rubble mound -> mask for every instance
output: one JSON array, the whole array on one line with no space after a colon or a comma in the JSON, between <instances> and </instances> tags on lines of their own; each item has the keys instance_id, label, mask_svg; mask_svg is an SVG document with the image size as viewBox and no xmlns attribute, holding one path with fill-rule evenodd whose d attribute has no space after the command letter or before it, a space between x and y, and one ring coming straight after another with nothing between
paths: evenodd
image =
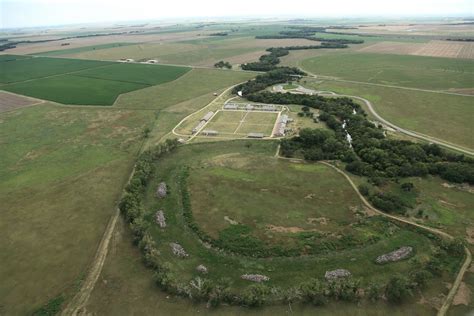
<instances>
[{"instance_id":1,"label":"rubble mound","mask_svg":"<svg viewBox=\"0 0 474 316\"><path fill-rule=\"evenodd\" d=\"M156 192L156 196L159 198L162 198L166 197L167 193L167 186L165 182L161 182L158 187Z\"/></svg>"},{"instance_id":2,"label":"rubble mound","mask_svg":"<svg viewBox=\"0 0 474 316\"><path fill-rule=\"evenodd\" d=\"M343 278L351 276L351 274L348 270L344 269L335 269L337 270L327 271L326 270L325 276L326 280L334 280L339 278Z\"/></svg>"},{"instance_id":3,"label":"rubble mound","mask_svg":"<svg viewBox=\"0 0 474 316\"><path fill-rule=\"evenodd\" d=\"M156 223L161 227L159 228L165 228L166 226L166 222L164 214L165 213L161 210L160 210L156 212L155 219Z\"/></svg>"},{"instance_id":4,"label":"rubble mound","mask_svg":"<svg viewBox=\"0 0 474 316\"><path fill-rule=\"evenodd\" d=\"M176 243L170 243L170 246L172 250L173 254L179 257L184 258L188 257L189 255L180 244Z\"/></svg>"},{"instance_id":5,"label":"rubble mound","mask_svg":"<svg viewBox=\"0 0 474 316\"><path fill-rule=\"evenodd\" d=\"M268 281L270 278L264 275L254 274L245 274L241 276L241 279L259 283L261 282Z\"/></svg>"},{"instance_id":6,"label":"rubble mound","mask_svg":"<svg viewBox=\"0 0 474 316\"><path fill-rule=\"evenodd\" d=\"M207 274L208 272L208 271L207 267L201 264L202 265L200 265L196 267L196 271L200 272L198 273Z\"/></svg>"},{"instance_id":7,"label":"rubble mound","mask_svg":"<svg viewBox=\"0 0 474 316\"><path fill-rule=\"evenodd\" d=\"M405 246L386 254L381 255L375 259L376 263L381 264L387 263L390 262L394 262L402 260L406 258L410 255L413 250L413 248L408 246Z\"/></svg>"}]
</instances>

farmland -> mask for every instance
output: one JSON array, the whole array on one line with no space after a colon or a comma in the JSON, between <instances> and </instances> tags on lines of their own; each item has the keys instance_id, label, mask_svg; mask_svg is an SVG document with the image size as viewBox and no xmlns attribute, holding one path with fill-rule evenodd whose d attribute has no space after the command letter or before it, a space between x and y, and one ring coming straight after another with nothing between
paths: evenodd
<instances>
[{"instance_id":1,"label":"farmland","mask_svg":"<svg viewBox=\"0 0 474 316\"><path fill-rule=\"evenodd\" d=\"M368 99L380 116L398 126L470 152L474 149L472 124L473 56L472 31L468 24L384 24L370 20L313 20L308 18L283 21L272 19L246 21L166 22L73 26L1 31L0 45L17 40L24 41L0 54L0 203L2 210L0 253L0 315L17 315L71 313L106 315L140 314L279 315L434 315L447 303L450 315L463 315L473 309L474 275L472 265L464 275L460 266L467 261L466 249L474 250L472 164L470 158L379 124L360 99L315 96L315 90ZM407 258L381 264L375 258L405 246L413 247ZM283 137L271 137L276 121L284 114L290 118ZM266 61L271 67L262 71L245 71L241 64ZM249 110L254 103L275 105L279 111ZM273 52L284 46L300 47L274 60ZM191 131L210 110L214 113L197 134ZM347 269L351 274L330 279L325 273L338 269ZM339 49L305 49L333 41ZM344 48L337 40L364 40ZM226 101L241 104L239 110L225 109ZM218 61L231 64L230 69L215 68ZM263 139L248 138L249 133L263 133ZM289 38L259 39L281 33ZM158 192L162 182L166 183L166 195ZM400 297L391 292L398 281ZM464 277L458 291L455 278ZM129 57L136 62L116 62ZM452 305L447 297L456 293ZM140 62L155 59L157 64ZM215 136L202 131L217 131Z\"/></svg>"},{"instance_id":2,"label":"farmland","mask_svg":"<svg viewBox=\"0 0 474 316\"><path fill-rule=\"evenodd\" d=\"M338 53L304 60L302 63L303 68L315 74L330 76L350 80L393 85L436 90L444 90L452 88L472 88L472 76L474 72L474 62L468 60L458 59L401 55L358 53Z\"/></svg>"},{"instance_id":3,"label":"farmland","mask_svg":"<svg viewBox=\"0 0 474 316\"><path fill-rule=\"evenodd\" d=\"M120 94L175 80L191 69L190 68L158 65L125 64L69 59L47 58L38 57L0 63L3 71L0 78L0 82L15 82L1 87L5 90L33 97L65 104L92 105L112 105ZM37 71L31 72L32 68Z\"/></svg>"}]
</instances>

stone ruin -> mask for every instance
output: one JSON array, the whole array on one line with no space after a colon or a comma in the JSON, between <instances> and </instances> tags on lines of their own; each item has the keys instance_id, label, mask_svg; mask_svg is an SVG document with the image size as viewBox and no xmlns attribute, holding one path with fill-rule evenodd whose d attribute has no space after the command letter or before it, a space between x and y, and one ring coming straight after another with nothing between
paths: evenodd
<instances>
[{"instance_id":1,"label":"stone ruin","mask_svg":"<svg viewBox=\"0 0 474 316\"><path fill-rule=\"evenodd\" d=\"M268 281L270 278L264 275L254 274L243 274L245 275L241 275L241 279L259 283L261 282Z\"/></svg>"},{"instance_id":2,"label":"stone ruin","mask_svg":"<svg viewBox=\"0 0 474 316\"><path fill-rule=\"evenodd\" d=\"M394 262L405 259L406 258L410 255L413 250L413 248L409 246L404 246L402 247L389 253L381 255L375 259L376 263L381 264L387 263L390 262Z\"/></svg>"},{"instance_id":3,"label":"stone ruin","mask_svg":"<svg viewBox=\"0 0 474 316\"><path fill-rule=\"evenodd\" d=\"M325 275L325 279L329 281L330 280L334 280L339 278L343 278L351 276L351 274L348 270L344 269L335 269L337 270L327 271L326 271Z\"/></svg>"},{"instance_id":4,"label":"stone ruin","mask_svg":"<svg viewBox=\"0 0 474 316\"><path fill-rule=\"evenodd\" d=\"M166 197L167 193L167 186L165 182L161 182L158 187L156 192L156 196L159 198L162 198Z\"/></svg>"},{"instance_id":5,"label":"stone ruin","mask_svg":"<svg viewBox=\"0 0 474 316\"><path fill-rule=\"evenodd\" d=\"M173 254L181 258L185 258L189 256L189 255L180 244L176 243L171 243L169 244L172 250Z\"/></svg>"},{"instance_id":6,"label":"stone ruin","mask_svg":"<svg viewBox=\"0 0 474 316\"><path fill-rule=\"evenodd\" d=\"M207 274L208 272L208 271L207 267L201 264L202 265L200 265L196 267L196 271L202 274Z\"/></svg>"},{"instance_id":7,"label":"stone ruin","mask_svg":"<svg viewBox=\"0 0 474 316\"><path fill-rule=\"evenodd\" d=\"M160 210L156 212L156 214L155 218L156 222L160 227L161 228L165 228L166 226L166 222L164 214L165 213L161 210Z\"/></svg>"}]
</instances>

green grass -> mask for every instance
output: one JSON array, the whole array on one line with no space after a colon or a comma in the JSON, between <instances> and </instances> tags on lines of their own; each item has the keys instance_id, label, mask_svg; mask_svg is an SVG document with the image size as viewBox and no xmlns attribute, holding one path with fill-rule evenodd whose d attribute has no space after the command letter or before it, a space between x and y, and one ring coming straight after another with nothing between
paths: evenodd
<instances>
[{"instance_id":1,"label":"green grass","mask_svg":"<svg viewBox=\"0 0 474 316\"><path fill-rule=\"evenodd\" d=\"M39 58L33 58L12 62L35 61L34 65L42 70L32 75L37 76L47 76L55 71L58 75L39 79L5 85L2 89L12 92L29 96L65 104L90 105L112 105L120 94L175 80L190 70L190 68L170 66L134 64L108 63L67 59ZM4 77L9 78L20 77L24 65L19 68L6 66ZM59 75L60 71L65 73L72 69L81 70L77 67L90 68L82 71L76 71L72 74ZM25 73L25 76L33 76ZM61 65L65 68L60 70Z\"/></svg>"},{"instance_id":2,"label":"green grass","mask_svg":"<svg viewBox=\"0 0 474 316\"><path fill-rule=\"evenodd\" d=\"M107 44L103 44L88 46L72 48L65 49L59 50L54 50L37 53L32 54L30 55L47 56L62 56L82 53L92 51L97 51L105 49L121 47L132 45L135 45L135 43L111 43Z\"/></svg>"},{"instance_id":3,"label":"green grass","mask_svg":"<svg viewBox=\"0 0 474 316\"><path fill-rule=\"evenodd\" d=\"M245 112L243 111L220 111L215 116L206 126L203 130L215 130L224 135L225 136L245 137L249 133L255 132L256 133L262 133L266 136L271 136L277 115L276 113Z\"/></svg>"},{"instance_id":4,"label":"green grass","mask_svg":"<svg viewBox=\"0 0 474 316\"><path fill-rule=\"evenodd\" d=\"M335 232L344 230L344 235L358 232L351 229L345 230L347 224L356 221L356 210L362 211L362 205L357 195L344 178L325 165L296 165L289 162L257 157L240 156L236 155L226 160L218 157L214 160L205 161L204 167L193 170L189 181L193 212L197 222L202 229L217 238L219 232L231 226L226 217L252 228L259 238L273 244L285 244L290 240L297 241L300 232L338 233ZM280 232L268 229L268 225L276 226L284 231ZM314 219L324 219L324 224ZM289 233L292 229L296 233Z\"/></svg>"},{"instance_id":5,"label":"green grass","mask_svg":"<svg viewBox=\"0 0 474 316\"><path fill-rule=\"evenodd\" d=\"M473 88L473 83L472 78L474 71L474 62L469 60L431 57L394 55L387 54L353 53L333 53L335 54L320 56L302 61L302 67L313 73L320 75L332 76L350 80L374 83L394 85L428 89L440 90L454 88Z\"/></svg>"},{"instance_id":6,"label":"green grass","mask_svg":"<svg viewBox=\"0 0 474 316\"><path fill-rule=\"evenodd\" d=\"M19 94L25 95L41 99L48 100L64 104L93 105L112 105L116 99L120 94L148 87L148 85L144 84L106 80L85 77L74 75L61 75L53 77L35 80L2 86L2 89Z\"/></svg>"},{"instance_id":7,"label":"green grass","mask_svg":"<svg viewBox=\"0 0 474 316\"><path fill-rule=\"evenodd\" d=\"M209 309L203 304L197 304L164 292L160 291L151 280L153 272L144 267L139 251L132 243L128 225L120 221L117 226L116 233L117 238L111 239L111 250L107 257L101 274L86 307L89 312L99 315L114 315L138 313L144 315L154 314L157 310L166 315L194 315L199 314L228 316L233 315L266 315L264 316L291 314L309 316L315 314L329 316L379 316L392 315L399 316L410 315L431 316L437 311L428 305L412 302L394 305L381 302L377 303L367 302L362 302L358 305L339 302L335 302L324 307L316 307L309 305L292 304L290 309L289 305L266 306L265 308L253 309L239 307L223 306L216 309Z\"/></svg>"},{"instance_id":8,"label":"green grass","mask_svg":"<svg viewBox=\"0 0 474 316\"><path fill-rule=\"evenodd\" d=\"M7 54L5 55L0 55L0 62L8 62L18 60L31 58L30 56L18 55L11 55Z\"/></svg>"},{"instance_id":9,"label":"green grass","mask_svg":"<svg viewBox=\"0 0 474 316\"><path fill-rule=\"evenodd\" d=\"M251 73L208 69L193 69L175 81L133 92L124 95L116 102L116 106L125 108L162 110L176 104L210 93L218 91L222 89L254 77L255 75ZM189 113L189 108L194 106L190 103L171 110L176 113Z\"/></svg>"},{"instance_id":10,"label":"green grass","mask_svg":"<svg viewBox=\"0 0 474 316\"><path fill-rule=\"evenodd\" d=\"M295 89L299 86L292 84L285 84L284 86L283 84L283 89L286 90L290 90Z\"/></svg>"},{"instance_id":11,"label":"green grass","mask_svg":"<svg viewBox=\"0 0 474 316\"><path fill-rule=\"evenodd\" d=\"M328 253L315 257L311 256L298 258L275 257L270 260L264 259L253 259L248 257L230 256L204 247L197 239L195 234L185 227L180 204L179 187L177 181L184 165L189 166L192 172L213 163L218 165L237 164L235 157L253 157L272 160L277 143L258 141L235 141L227 142L198 144L186 146L159 161L159 171L150 184L146 194L145 208L151 221L157 209L164 209L168 227L163 231L152 223L151 232L156 240L163 262L170 262L173 270L180 281L187 282L195 275L195 267L200 264L205 264L212 272L207 276L213 280L223 277L230 277L235 289L245 287L249 283L239 279L242 273L261 273L270 276L269 285L286 286L295 285L311 277L323 278L325 271L341 267L349 269L355 276L363 278L364 285L370 280L380 282L386 281L393 273L407 273L416 265L415 261L425 261L432 253L432 244L428 238L408 230L393 226L385 231L387 235L377 242L363 247ZM392 250L403 245L412 245L416 250L416 255L411 259L388 265L380 266L375 264L373 260L377 256ZM191 256L183 261L173 256L168 245L171 241L180 243ZM155 196L156 187L160 181L166 181L171 192L166 199L158 201ZM287 194L287 203L298 203L299 199ZM252 185L251 177L259 174L255 173L249 176L245 175L245 185ZM237 192L243 205L245 198L255 199L259 197L245 197ZM230 172L229 177L234 178L242 176L238 173ZM308 173L314 167L304 167ZM216 188L209 193L211 197ZM312 171L317 172L319 165ZM262 195L259 190L255 195ZM286 212L289 217L293 212ZM285 196L283 188L281 194Z\"/></svg>"},{"instance_id":12,"label":"green grass","mask_svg":"<svg viewBox=\"0 0 474 316\"><path fill-rule=\"evenodd\" d=\"M2 128L0 132L0 200L2 218L0 228L4 235L0 242L0 304L3 313L13 315L30 314L60 294L68 296L85 273L94 256L99 241L110 217L115 211L116 202L121 194L123 185L127 180L140 144L140 136L144 126L151 125L152 118L145 112L95 108L70 108L45 104L0 114Z\"/></svg>"},{"instance_id":13,"label":"green grass","mask_svg":"<svg viewBox=\"0 0 474 316\"><path fill-rule=\"evenodd\" d=\"M74 74L77 76L100 79L131 83L151 85L156 85L172 81L176 79L192 69L184 67L158 65L132 64L120 63L116 63L105 67L89 69Z\"/></svg>"},{"instance_id":14,"label":"green grass","mask_svg":"<svg viewBox=\"0 0 474 316\"><path fill-rule=\"evenodd\" d=\"M63 59L40 57L35 58L31 58L17 59L17 60L5 63L0 63L0 83L10 83L45 77L79 71L80 70L108 65L110 63L97 61L90 61L70 59Z\"/></svg>"},{"instance_id":15,"label":"green grass","mask_svg":"<svg viewBox=\"0 0 474 316\"><path fill-rule=\"evenodd\" d=\"M364 97L373 103L375 109L379 115L391 122L403 128L424 134L468 148L474 149L474 140L472 136L472 118L474 114L474 107L472 107L472 97L442 94L419 91L413 91L387 87L382 87L343 82L330 81L330 80L319 83L307 80L307 85L318 90L331 90L341 94L346 94Z\"/></svg>"}]
</instances>

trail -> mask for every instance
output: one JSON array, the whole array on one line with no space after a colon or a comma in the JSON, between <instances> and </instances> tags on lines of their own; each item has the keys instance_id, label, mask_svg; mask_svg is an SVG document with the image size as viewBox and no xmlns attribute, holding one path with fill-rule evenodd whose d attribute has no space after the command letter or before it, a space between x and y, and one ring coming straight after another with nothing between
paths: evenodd
<instances>
[{"instance_id":1,"label":"trail","mask_svg":"<svg viewBox=\"0 0 474 316\"><path fill-rule=\"evenodd\" d=\"M325 161L318 161L320 163L330 167L343 176L344 176L356 193L365 206L377 214L402 223L426 230L444 238L452 240L454 237L446 232L411 221L407 219L385 213L372 206L359 191L357 187L350 177L344 171L333 165ZM443 316L447 313L463 279L465 273L469 267L472 261L472 255L470 251L467 247L464 247L465 255L465 259L448 294L445 299L442 306L438 311L437 316ZM279 156L279 147L274 157L292 161L307 162L302 159L288 158Z\"/></svg>"}]
</instances>

